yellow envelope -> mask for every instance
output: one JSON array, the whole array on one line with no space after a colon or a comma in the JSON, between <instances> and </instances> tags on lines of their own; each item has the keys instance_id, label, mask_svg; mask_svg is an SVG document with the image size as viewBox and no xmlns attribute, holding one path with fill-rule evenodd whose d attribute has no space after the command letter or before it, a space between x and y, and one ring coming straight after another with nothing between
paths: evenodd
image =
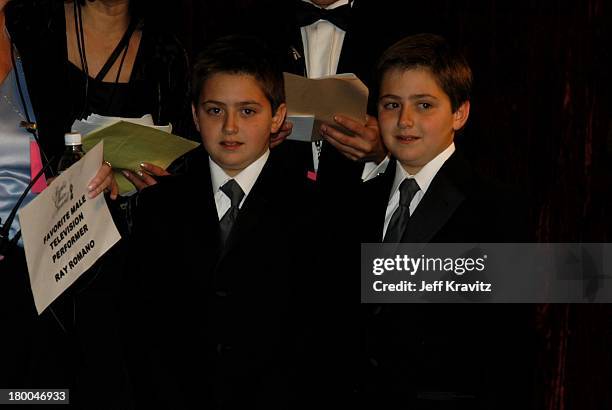
<instances>
[{"instance_id":1,"label":"yellow envelope","mask_svg":"<svg viewBox=\"0 0 612 410\"><path fill-rule=\"evenodd\" d=\"M112 164L115 177L119 186L120 194L127 194L136 188L119 172L123 169L138 171L142 162L147 162L166 169L173 161L200 145L196 142L146 126L121 121L93 132L83 138L83 147L86 152L93 147L100 141L104 139L104 159Z\"/></svg>"}]
</instances>

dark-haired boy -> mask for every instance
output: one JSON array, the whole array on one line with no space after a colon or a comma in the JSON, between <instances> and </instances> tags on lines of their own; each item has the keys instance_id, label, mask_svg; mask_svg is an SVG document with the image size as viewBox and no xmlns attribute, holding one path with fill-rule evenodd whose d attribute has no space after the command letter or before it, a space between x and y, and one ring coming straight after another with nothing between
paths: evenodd
<instances>
[{"instance_id":1,"label":"dark-haired boy","mask_svg":"<svg viewBox=\"0 0 612 410\"><path fill-rule=\"evenodd\" d=\"M460 151L455 151L454 136L466 124L470 112L471 70L465 58L450 47L442 37L423 33L405 38L386 50L378 63L379 91L378 103L379 123L384 143L393 157L384 175L366 184L366 190L377 189L384 191L374 197L379 207L384 206L384 211L374 214L379 217L369 233L371 242L490 242L507 240L509 232L498 213L503 204L494 184L476 172ZM398 221L393 216L397 210L402 211L404 203L409 209L409 217ZM405 225L409 219L409 229Z\"/></svg>"},{"instance_id":2,"label":"dark-haired boy","mask_svg":"<svg viewBox=\"0 0 612 410\"><path fill-rule=\"evenodd\" d=\"M303 232L310 219L310 180L291 180L269 149L270 134L277 132L285 117L284 91L282 75L266 47L250 37L229 37L217 41L209 46L194 66L193 117L207 152L202 151L200 167L186 176L173 177L143 192L140 201L132 255L142 255L130 265L138 295L136 306L132 303L127 328L132 336L134 377L138 401L145 406L169 408L296 408L303 399L297 392L307 385L296 381L301 376L299 370L302 321L300 292L307 287L309 268L302 255L309 243Z\"/></svg>"},{"instance_id":3,"label":"dark-haired boy","mask_svg":"<svg viewBox=\"0 0 612 410\"><path fill-rule=\"evenodd\" d=\"M392 157L385 174L364 184L361 215L367 215L365 223L360 228L363 242L415 243L508 242L521 240L513 223L515 209L510 206L510 197L474 169L454 146L454 136L466 123L470 110L471 70L466 60L441 37L428 33L404 38L385 51L378 64L380 87L378 101L378 119L383 140ZM366 367L364 385L375 401L382 397L381 408L390 408L400 403L412 403L414 408L459 409L519 408L517 404L524 405L528 392L530 374L523 365L529 361L524 335L513 331L527 328L526 323L519 323L526 311L499 306L410 304L371 307L366 318Z\"/></svg>"}]
</instances>

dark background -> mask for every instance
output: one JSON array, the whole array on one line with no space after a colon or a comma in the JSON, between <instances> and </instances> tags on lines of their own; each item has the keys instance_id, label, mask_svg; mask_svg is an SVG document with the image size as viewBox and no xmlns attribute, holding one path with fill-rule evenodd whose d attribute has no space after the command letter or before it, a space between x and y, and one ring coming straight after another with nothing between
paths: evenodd
<instances>
[{"instance_id":1,"label":"dark background","mask_svg":"<svg viewBox=\"0 0 612 410\"><path fill-rule=\"evenodd\" d=\"M473 68L475 80L471 115L465 132L456 141L481 170L518 189L529 210L529 225L536 241L547 242L607 242L612 232L610 209L612 185L612 85L611 76L612 3L602 0L524 0L512 1L428 0L424 2L372 0L360 2L369 10L367 14L372 35L366 47L375 47L379 40L426 31L442 34L464 49ZM540 361L534 383L537 409L612 409L612 362L609 351L612 344L612 315L610 305L534 305L533 327L538 337ZM231 33L249 33L276 36L286 20L288 0L174 0L171 8L159 2L164 24L169 24L183 41L192 59L212 38Z\"/></svg>"}]
</instances>

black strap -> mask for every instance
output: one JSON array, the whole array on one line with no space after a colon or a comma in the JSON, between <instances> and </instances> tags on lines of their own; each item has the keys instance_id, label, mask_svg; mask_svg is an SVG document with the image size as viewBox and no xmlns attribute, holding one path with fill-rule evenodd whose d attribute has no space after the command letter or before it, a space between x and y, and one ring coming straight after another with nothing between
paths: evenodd
<instances>
[{"instance_id":1,"label":"black strap","mask_svg":"<svg viewBox=\"0 0 612 410\"><path fill-rule=\"evenodd\" d=\"M111 54L106 62L95 78L96 81L102 81L117 60L121 52L125 50L129 43L131 37L136 28L137 24L135 20L132 20L125 33L120 41L114 50Z\"/></svg>"}]
</instances>

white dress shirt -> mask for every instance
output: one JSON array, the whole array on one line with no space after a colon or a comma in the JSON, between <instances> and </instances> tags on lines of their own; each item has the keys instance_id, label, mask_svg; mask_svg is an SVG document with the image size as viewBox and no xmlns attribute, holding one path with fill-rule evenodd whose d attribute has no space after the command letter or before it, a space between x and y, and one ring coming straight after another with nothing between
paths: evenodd
<instances>
[{"instance_id":1,"label":"white dress shirt","mask_svg":"<svg viewBox=\"0 0 612 410\"><path fill-rule=\"evenodd\" d=\"M231 200L220 188L232 178L226 174L224 170L209 157L209 162L213 192L219 221L223 216L231 207ZM238 184L245 194L239 206L240 209L252 189L269 157L270 153L268 149L264 154L233 178Z\"/></svg>"},{"instance_id":2,"label":"white dress shirt","mask_svg":"<svg viewBox=\"0 0 612 410\"><path fill-rule=\"evenodd\" d=\"M328 21L324 20L319 20L312 24L301 28L302 39L304 47L306 70L308 78L316 78L336 74L343 43L346 32ZM330 10L348 4L349 0L340 0L324 8ZM302 0L308 3L318 6L308 0Z\"/></svg>"},{"instance_id":3,"label":"white dress shirt","mask_svg":"<svg viewBox=\"0 0 612 410\"><path fill-rule=\"evenodd\" d=\"M317 78L337 74L337 69L346 32L328 21L324 20L320 20L308 26L301 27L301 31L306 69L307 78ZM384 172L388 163L388 159L378 164L371 162L366 163L362 175L362 180L366 181L371 179ZM322 141L312 143L312 150L314 170L318 171L319 159ZM349 0L339 0L325 8L329 10L349 4ZM303 1L319 7L309 0L301 0Z\"/></svg>"},{"instance_id":4,"label":"white dress shirt","mask_svg":"<svg viewBox=\"0 0 612 410\"><path fill-rule=\"evenodd\" d=\"M455 151L455 146L453 142L448 147L429 162L415 175L409 175L397 160L396 167L395 176L386 210L383 231L383 240L393 213L399 208L400 195L399 187L405 178L414 178L419 186L420 190L413 197L410 204L410 215L412 215L426 192L432 181L442 166Z\"/></svg>"},{"instance_id":5,"label":"white dress shirt","mask_svg":"<svg viewBox=\"0 0 612 410\"><path fill-rule=\"evenodd\" d=\"M301 31L307 77L310 78L317 78L336 74L344 39L346 32L328 21L324 20L319 20L308 26L301 27ZM320 153L322 141L312 143L312 150L314 170L318 170ZM324 8L327 9L333 9L348 4L350 0L340 0ZM308 0L301 0L315 6L320 7Z\"/></svg>"}]
</instances>

